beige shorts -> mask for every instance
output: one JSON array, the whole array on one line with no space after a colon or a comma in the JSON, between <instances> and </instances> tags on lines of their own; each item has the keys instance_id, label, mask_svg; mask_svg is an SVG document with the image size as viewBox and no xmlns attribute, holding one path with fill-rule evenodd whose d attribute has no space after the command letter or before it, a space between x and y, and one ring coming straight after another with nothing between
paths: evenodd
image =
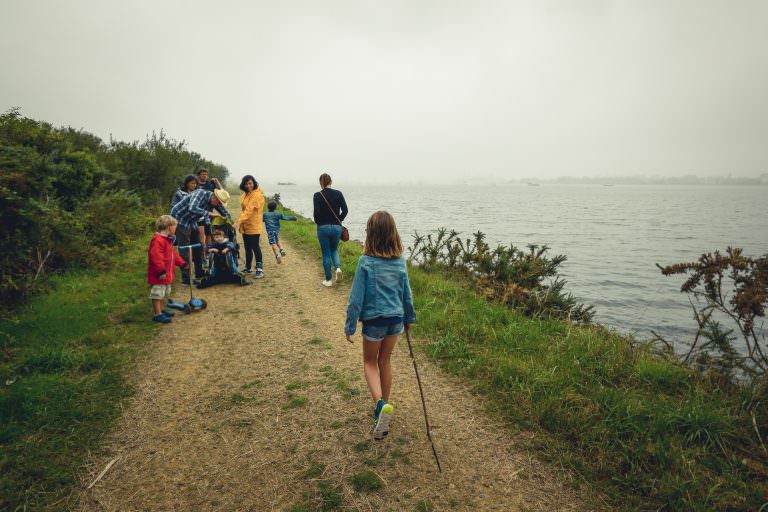
<instances>
[{"instance_id":1,"label":"beige shorts","mask_svg":"<svg viewBox=\"0 0 768 512\"><path fill-rule=\"evenodd\" d=\"M170 283L165 285L152 285L150 291L150 298L154 300L161 300L165 298L171 299L171 287Z\"/></svg>"}]
</instances>

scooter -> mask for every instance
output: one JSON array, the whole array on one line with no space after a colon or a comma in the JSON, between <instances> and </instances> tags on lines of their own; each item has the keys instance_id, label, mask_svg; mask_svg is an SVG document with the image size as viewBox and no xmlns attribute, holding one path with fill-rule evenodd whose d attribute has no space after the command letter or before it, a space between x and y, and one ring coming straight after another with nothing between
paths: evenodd
<instances>
[{"instance_id":1,"label":"scooter","mask_svg":"<svg viewBox=\"0 0 768 512\"><path fill-rule=\"evenodd\" d=\"M201 247L200 243L193 244L179 247L179 250L188 250L190 269L189 290L190 288L190 299L188 303L182 303L168 300L167 307L182 311L186 314L206 309L207 303L203 298L195 298L193 294L193 287L192 283L193 267L192 249Z\"/></svg>"}]
</instances>

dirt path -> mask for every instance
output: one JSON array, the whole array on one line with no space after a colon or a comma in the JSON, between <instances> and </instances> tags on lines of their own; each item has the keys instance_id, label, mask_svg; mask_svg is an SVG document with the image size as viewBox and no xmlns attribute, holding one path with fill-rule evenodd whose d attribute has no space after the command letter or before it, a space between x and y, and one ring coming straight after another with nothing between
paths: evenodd
<instances>
[{"instance_id":1,"label":"dirt path","mask_svg":"<svg viewBox=\"0 0 768 512\"><path fill-rule=\"evenodd\" d=\"M219 286L197 292L210 303L207 311L177 318L161 332L135 375L137 394L127 405L117 429L107 440L107 454L94 461L83 483L88 485L112 458L120 457L106 475L91 489L83 492L81 510L218 510L287 511L332 510L335 504L342 510L431 510L422 500L428 500L436 510L582 510L575 496L528 453L516 448L515 438L485 415L482 400L468 392L465 386L419 357L435 439L445 472L438 474L425 436L419 396L405 342L400 343L392 360L395 371L393 398L396 408L391 435L381 443L370 440L371 404L362 374L360 344L349 345L343 337L343 320L349 283L329 289L322 287L319 259L302 254L286 244L288 255L281 266L266 256L266 278L249 287ZM350 477L366 470L374 472L385 482L379 491L355 491Z\"/></svg>"}]
</instances>

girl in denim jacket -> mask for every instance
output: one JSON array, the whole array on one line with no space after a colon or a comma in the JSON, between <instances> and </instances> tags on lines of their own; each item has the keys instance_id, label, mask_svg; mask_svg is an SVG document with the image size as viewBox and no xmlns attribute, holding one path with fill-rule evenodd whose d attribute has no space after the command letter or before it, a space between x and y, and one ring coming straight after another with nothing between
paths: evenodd
<instances>
[{"instance_id":1,"label":"girl in denim jacket","mask_svg":"<svg viewBox=\"0 0 768 512\"><path fill-rule=\"evenodd\" d=\"M415 315L405 259L402 258L403 248L393 216L386 211L377 211L367 221L366 236L363 253L359 260L350 294L345 325L345 336L351 344L358 320L362 321L364 373L375 407L374 411L375 423L373 435L378 441L388 434L394 407L388 403L392 386L391 354L400 335L415 322Z\"/></svg>"}]
</instances>

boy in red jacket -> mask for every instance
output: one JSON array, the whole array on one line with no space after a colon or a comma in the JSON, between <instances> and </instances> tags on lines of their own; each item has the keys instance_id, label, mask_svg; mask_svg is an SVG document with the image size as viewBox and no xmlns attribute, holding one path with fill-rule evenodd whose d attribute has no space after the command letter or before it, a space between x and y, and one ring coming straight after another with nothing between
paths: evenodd
<instances>
[{"instance_id":1,"label":"boy in red jacket","mask_svg":"<svg viewBox=\"0 0 768 512\"><path fill-rule=\"evenodd\" d=\"M153 305L154 315L151 320L162 323L171 323L172 311L162 309L164 299L171 299L171 285L174 280L174 265L184 267L186 263L174 248L173 244L177 221L169 215L161 215L156 222L156 232L149 245L147 281L151 285L150 296Z\"/></svg>"}]
</instances>

